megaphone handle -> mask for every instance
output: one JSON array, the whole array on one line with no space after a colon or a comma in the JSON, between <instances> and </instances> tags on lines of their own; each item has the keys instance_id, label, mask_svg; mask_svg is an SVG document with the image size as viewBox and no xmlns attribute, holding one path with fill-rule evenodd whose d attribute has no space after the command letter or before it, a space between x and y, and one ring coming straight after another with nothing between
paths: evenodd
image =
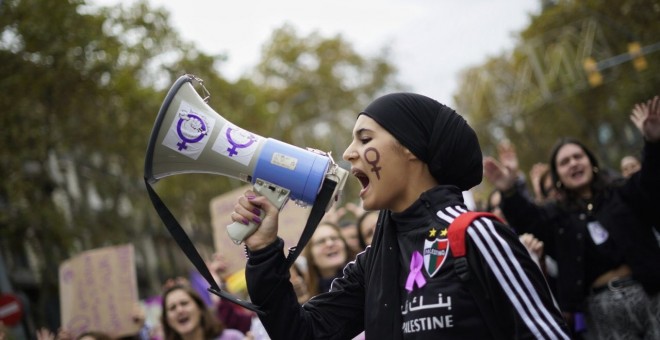
<instances>
[{"instance_id":1,"label":"megaphone handle","mask_svg":"<svg viewBox=\"0 0 660 340\"><path fill-rule=\"evenodd\" d=\"M290 190L273 184L260 179L256 179L253 189L257 195L264 196L274 205L281 210L284 205L288 200L290 194ZM248 237L254 233L259 226L256 222L251 221L247 225L239 222L234 222L227 226L227 231L230 237L235 244L239 245ZM262 210L259 217L263 219L266 213Z\"/></svg>"}]
</instances>

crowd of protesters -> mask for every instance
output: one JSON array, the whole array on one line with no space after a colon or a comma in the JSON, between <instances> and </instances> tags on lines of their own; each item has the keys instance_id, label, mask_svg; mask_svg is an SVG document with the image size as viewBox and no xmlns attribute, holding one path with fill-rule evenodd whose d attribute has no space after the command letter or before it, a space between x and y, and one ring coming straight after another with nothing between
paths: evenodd
<instances>
[{"instance_id":1,"label":"crowd of protesters","mask_svg":"<svg viewBox=\"0 0 660 340\"><path fill-rule=\"evenodd\" d=\"M660 339L660 249L658 241L659 220L655 211L660 205L660 98L656 96L652 99L635 105L630 118L645 139L640 159L631 155L622 158L620 173L602 166L592 151L581 141L570 138L560 138L552 149L548 163L542 166L543 170L530 174L534 189L531 195L522 184L513 147L499 154L499 159L487 156L484 161L484 175L495 188L496 201L488 206L489 210L500 213L519 234L530 233L543 242L544 253L555 263L551 271L546 270L560 307L573 330L575 338L602 339Z\"/></svg>"},{"instance_id":2,"label":"crowd of protesters","mask_svg":"<svg viewBox=\"0 0 660 340\"><path fill-rule=\"evenodd\" d=\"M574 339L660 339L660 220L654 210L660 206L660 97L633 106L631 119L645 140L641 154L624 156L617 171L604 167L584 142L570 138L560 138L552 149L548 161L541 160L531 168L527 176L519 169L515 146L505 142L498 146L498 157L485 156L483 160L484 177L494 189L478 208L493 213L512 228L542 270ZM176 278L164 282L161 297L161 317L156 325L145 325L144 309L136 305L134 319L140 326L141 332L125 339L269 339L268 335L255 313L194 287L188 279ZM319 225L302 253L302 258L290 268L290 280L301 305L314 296L330 290L335 279L342 277L344 267L371 244L379 214L378 210L366 211L357 205L349 203L330 210ZM64 329L52 330L42 328L37 333L38 340L113 339L111 335L91 330L74 336ZM218 282L222 283L227 274L222 256L214 255L208 266ZM354 339L365 338L364 332Z\"/></svg>"}]
</instances>

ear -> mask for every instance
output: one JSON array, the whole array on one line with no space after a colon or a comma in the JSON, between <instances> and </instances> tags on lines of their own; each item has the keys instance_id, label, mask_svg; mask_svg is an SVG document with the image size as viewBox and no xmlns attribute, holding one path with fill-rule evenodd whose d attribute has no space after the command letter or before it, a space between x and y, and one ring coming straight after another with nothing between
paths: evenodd
<instances>
[{"instance_id":1,"label":"ear","mask_svg":"<svg viewBox=\"0 0 660 340\"><path fill-rule=\"evenodd\" d=\"M404 147L403 148L404 153L408 159L409 160L418 160L418 159L408 148Z\"/></svg>"}]
</instances>

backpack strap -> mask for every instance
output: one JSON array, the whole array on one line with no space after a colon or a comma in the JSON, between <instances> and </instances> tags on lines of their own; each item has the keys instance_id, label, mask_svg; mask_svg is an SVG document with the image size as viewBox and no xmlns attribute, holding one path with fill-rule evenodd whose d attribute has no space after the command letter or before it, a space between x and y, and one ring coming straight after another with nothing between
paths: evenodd
<instances>
[{"instance_id":1,"label":"backpack strap","mask_svg":"<svg viewBox=\"0 0 660 340\"><path fill-rule=\"evenodd\" d=\"M482 217L487 217L503 223L501 219L492 213L484 212L474 212L470 211L460 215L449 225L447 237L449 241L451 251L455 259L454 265L455 271L461 280L469 289L491 333L495 339L507 339L499 326L501 323L497 321L500 314L496 314L492 301L485 286L485 282L479 279L478 275L471 277L468 258L475 260L474 254L466 256L466 249L467 247L465 237L467 229L475 219Z\"/></svg>"},{"instance_id":2,"label":"backpack strap","mask_svg":"<svg viewBox=\"0 0 660 340\"><path fill-rule=\"evenodd\" d=\"M480 212L468 211L458 216L450 225L448 229L448 238L451 248L452 254L456 257L464 257L466 252L465 236L467 229L472 223L476 219L480 217L488 217L503 223L503 222L500 218L493 214L488 212Z\"/></svg>"}]
</instances>

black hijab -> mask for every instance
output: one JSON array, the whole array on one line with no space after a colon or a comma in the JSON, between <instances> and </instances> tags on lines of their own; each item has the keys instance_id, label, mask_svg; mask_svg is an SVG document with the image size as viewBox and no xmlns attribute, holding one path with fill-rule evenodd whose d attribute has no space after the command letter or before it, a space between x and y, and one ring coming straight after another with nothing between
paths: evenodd
<instances>
[{"instance_id":1,"label":"black hijab","mask_svg":"<svg viewBox=\"0 0 660 340\"><path fill-rule=\"evenodd\" d=\"M482 154L476 134L463 118L452 109L430 98L415 93L393 93L378 98L374 101L361 113L373 119L397 139L400 143L411 151L415 156L428 165L431 173L438 183L445 185L454 185L465 191L479 184L482 179L483 171Z\"/></svg>"}]
</instances>

